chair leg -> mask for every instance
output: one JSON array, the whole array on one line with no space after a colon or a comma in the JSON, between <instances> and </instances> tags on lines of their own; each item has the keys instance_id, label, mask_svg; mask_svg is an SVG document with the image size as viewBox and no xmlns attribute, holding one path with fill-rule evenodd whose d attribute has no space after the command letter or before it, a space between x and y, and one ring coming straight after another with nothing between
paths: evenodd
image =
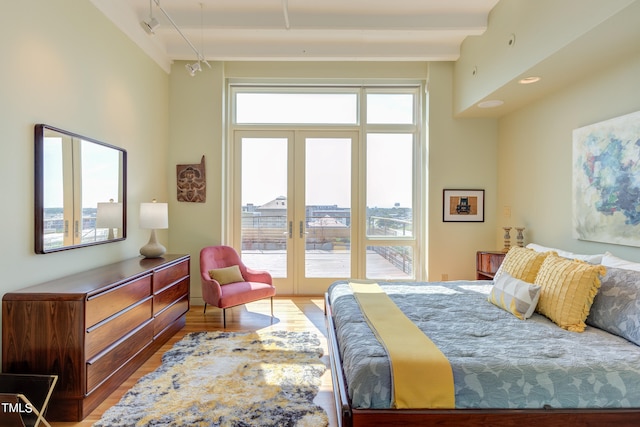
<instances>
[{"instance_id":1,"label":"chair leg","mask_svg":"<svg viewBox=\"0 0 640 427\"><path fill-rule=\"evenodd\" d=\"M202 313L206 314L207 303L205 301L204 308L204 312Z\"/></svg>"},{"instance_id":2,"label":"chair leg","mask_svg":"<svg viewBox=\"0 0 640 427\"><path fill-rule=\"evenodd\" d=\"M274 317L273 304L273 297L271 297L270 300L271 311L271 315L272 319Z\"/></svg>"},{"instance_id":3,"label":"chair leg","mask_svg":"<svg viewBox=\"0 0 640 427\"><path fill-rule=\"evenodd\" d=\"M223 328L226 329L226 309L223 308Z\"/></svg>"}]
</instances>

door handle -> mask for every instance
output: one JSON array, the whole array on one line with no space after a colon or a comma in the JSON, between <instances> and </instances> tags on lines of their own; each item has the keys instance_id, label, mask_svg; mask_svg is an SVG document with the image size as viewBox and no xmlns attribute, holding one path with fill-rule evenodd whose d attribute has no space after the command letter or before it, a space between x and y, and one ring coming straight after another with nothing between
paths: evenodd
<instances>
[{"instance_id":1,"label":"door handle","mask_svg":"<svg viewBox=\"0 0 640 427\"><path fill-rule=\"evenodd\" d=\"M289 220L288 227L288 234L289 238L292 238L292 223L294 222L290 221Z\"/></svg>"},{"instance_id":2,"label":"door handle","mask_svg":"<svg viewBox=\"0 0 640 427\"><path fill-rule=\"evenodd\" d=\"M308 233L304 231L304 223L305 222L301 221L299 223L299 232L300 238L303 238Z\"/></svg>"}]
</instances>

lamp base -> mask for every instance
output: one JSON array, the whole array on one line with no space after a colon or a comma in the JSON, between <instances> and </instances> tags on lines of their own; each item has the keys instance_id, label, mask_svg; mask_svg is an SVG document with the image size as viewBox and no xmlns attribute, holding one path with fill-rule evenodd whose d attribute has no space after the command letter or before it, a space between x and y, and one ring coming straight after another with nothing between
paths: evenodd
<instances>
[{"instance_id":1,"label":"lamp base","mask_svg":"<svg viewBox=\"0 0 640 427\"><path fill-rule=\"evenodd\" d=\"M140 248L140 254L146 258L159 258L166 253L166 248L161 244L157 241L156 234L154 229L152 229L149 241L147 244Z\"/></svg>"}]
</instances>

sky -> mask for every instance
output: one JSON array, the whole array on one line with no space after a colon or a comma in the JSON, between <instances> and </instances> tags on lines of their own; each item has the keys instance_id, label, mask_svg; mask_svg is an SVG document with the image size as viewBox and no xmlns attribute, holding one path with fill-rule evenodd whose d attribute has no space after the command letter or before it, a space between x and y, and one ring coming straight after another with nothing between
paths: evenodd
<instances>
[{"instance_id":1,"label":"sky","mask_svg":"<svg viewBox=\"0 0 640 427\"><path fill-rule=\"evenodd\" d=\"M294 150L305 150L306 165L287 166L287 138L244 138L242 142L242 204L252 203L258 207L280 196L287 196L287 170L297 177L302 177L303 169L306 175L305 190L305 205L337 205L341 207L350 207L351 201L351 139L330 137L320 131L314 135L311 130L303 146L295 146ZM306 94L239 93L236 120L241 123L319 123L358 124L357 96L353 93L333 94L322 93ZM413 134L396 134L368 133L366 144L366 168L367 207L392 207L397 204L403 207L411 207L412 199ZM367 99L368 105L366 121L370 123L411 123L413 119L413 94L368 94ZM292 158L301 158L296 153Z\"/></svg>"},{"instance_id":2,"label":"sky","mask_svg":"<svg viewBox=\"0 0 640 427\"><path fill-rule=\"evenodd\" d=\"M82 140L81 150L82 180L82 207L97 207L97 202L107 202L111 199L119 202L119 170L120 164L118 151L108 147ZM44 145L44 208L63 207L63 162L62 139L57 137L46 137Z\"/></svg>"},{"instance_id":3,"label":"sky","mask_svg":"<svg viewBox=\"0 0 640 427\"><path fill-rule=\"evenodd\" d=\"M367 206L372 207L393 207L397 202L403 207L410 207L412 199L412 135L371 134L367 141L368 152L367 159ZM305 205L337 205L344 208L351 207L351 140L347 138L307 138L305 156L306 160ZM243 142L242 177L242 204L252 203L258 207L280 196L287 196L287 138L245 138ZM300 165L295 165L295 169L301 169ZM303 182L295 181L295 185Z\"/></svg>"}]
</instances>

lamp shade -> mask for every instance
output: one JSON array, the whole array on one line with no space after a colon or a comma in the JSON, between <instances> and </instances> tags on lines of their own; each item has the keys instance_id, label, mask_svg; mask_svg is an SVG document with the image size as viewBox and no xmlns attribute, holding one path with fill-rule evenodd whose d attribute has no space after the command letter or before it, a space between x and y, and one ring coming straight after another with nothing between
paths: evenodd
<instances>
[{"instance_id":1,"label":"lamp shade","mask_svg":"<svg viewBox=\"0 0 640 427\"><path fill-rule=\"evenodd\" d=\"M168 228L168 203L160 203L154 202L152 203L141 203L140 208L140 215L139 220L141 228L150 229L164 229Z\"/></svg>"},{"instance_id":2,"label":"lamp shade","mask_svg":"<svg viewBox=\"0 0 640 427\"><path fill-rule=\"evenodd\" d=\"M123 222L123 207L122 203L106 202L97 203L96 223L96 227L101 228L122 228Z\"/></svg>"}]
</instances>

